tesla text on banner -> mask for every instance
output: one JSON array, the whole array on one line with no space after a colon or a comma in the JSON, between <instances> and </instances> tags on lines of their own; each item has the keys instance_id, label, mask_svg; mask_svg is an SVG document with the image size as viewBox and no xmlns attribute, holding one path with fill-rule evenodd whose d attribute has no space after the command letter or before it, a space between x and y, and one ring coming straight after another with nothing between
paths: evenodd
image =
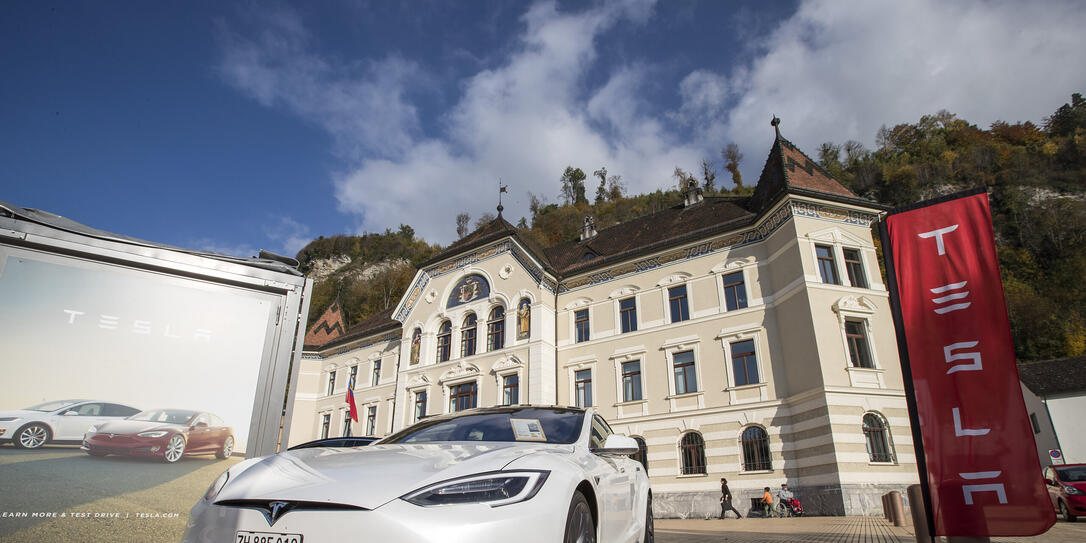
<instances>
[{"instance_id":1,"label":"tesla text on banner","mask_svg":"<svg viewBox=\"0 0 1086 543\"><path fill-rule=\"evenodd\" d=\"M1021 393L997 260L987 195L982 192L889 215L886 224L911 372L920 424L936 534L960 536L1025 536L1043 533L1055 520L1041 477L1035 445Z\"/></svg>"}]
</instances>

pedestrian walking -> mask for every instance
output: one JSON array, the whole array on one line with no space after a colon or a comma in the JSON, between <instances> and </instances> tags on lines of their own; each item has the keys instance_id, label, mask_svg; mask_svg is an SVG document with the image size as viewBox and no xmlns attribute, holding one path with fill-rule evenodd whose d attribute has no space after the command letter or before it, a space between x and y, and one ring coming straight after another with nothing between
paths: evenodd
<instances>
[{"instance_id":1,"label":"pedestrian walking","mask_svg":"<svg viewBox=\"0 0 1086 543\"><path fill-rule=\"evenodd\" d=\"M735 509L732 503L732 496L728 487L726 478L721 478L721 496L720 500L721 506L721 513L719 518L722 519L726 518L726 512L730 510L734 512L740 520L742 516L737 509Z\"/></svg>"},{"instance_id":2,"label":"pedestrian walking","mask_svg":"<svg viewBox=\"0 0 1086 543\"><path fill-rule=\"evenodd\" d=\"M762 500L764 508L766 519L774 515L773 508L773 497L770 491L770 487L766 486L768 487L764 487L764 494Z\"/></svg>"}]
</instances>

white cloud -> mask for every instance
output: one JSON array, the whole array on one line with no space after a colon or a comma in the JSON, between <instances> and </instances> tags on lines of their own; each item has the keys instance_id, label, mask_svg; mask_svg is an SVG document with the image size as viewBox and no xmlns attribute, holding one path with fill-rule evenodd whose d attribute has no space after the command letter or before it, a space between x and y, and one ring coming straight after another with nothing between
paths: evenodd
<instances>
[{"instance_id":1,"label":"white cloud","mask_svg":"<svg viewBox=\"0 0 1086 543\"><path fill-rule=\"evenodd\" d=\"M224 30L222 73L227 81L268 107L282 107L332 133L346 165L332 176L340 210L358 218L359 230L382 231L406 222L428 241L447 243L455 239L455 214L466 211L475 217L494 208L498 177L511 186L505 214L512 221L527 213L528 191L555 200L560 172L569 164L591 171L601 166L622 177L633 192L651 191L669 182L673 167L696 168L702 157L716 158L725 142L736 141L747 158L741 168L749 184L756 180L772 139L771 114L782 117L782 133L812 155L823 141L862 140L870 146L880 125L916 121L921 115L947 109L983 126L998 119L1038 121L1086 85L1086 66L1076 58L1085 45L1086 12L1073 2L1032 3L922 0L916 2L809 0L739 58L751 60L721 73L698 67L673 84L681 105L669 112L647 101L641 90L663 82L652 79L656 64L668 59L632 58L623 65L602 65L598 59L598 40L616 25L651 24L655 5L650 1L600 4L576 13L559 11L554 2L537 2L522 16L525 32L513 38L504 61L457 81L460 95L438 118L440 129L424 132L410 90L432 84L416 62L394 56L360 62L317 56L314 40L295 16L279 14L267 18L254 38ZM589 89L588 80L604 82Z\"/></svg>"},{"instance_id":2,"label":"white cloud","mask_svg":"<svg viewBox=\"0 0 1086 543\"><path fill-rule=\"evenodd\" d=\"M273 220L265 228L265 234L269 240L276 242L278 246L269 250L292 258L306 245L313 240L309 228L289 217L279 217L278 220Z\"/></svg>"},{"instance_id":3,"label":"white cloud","mask_svg":"<svg viewBox=\"0 0 1086 543\"><path fill-rule=\"evenodd\" d=\"M879 126L918 121L920 116L946 109L984 128L995 120L1039 122L1086 85L1086 66L1079 57L1086 46L1086 10L1076 1L1023 2L943 1L925 0L912 2L812 0L803 2L796 13L758 44L760 50L749 65L739 67L728 79L739 86L726 120L711 129L739 143L748 158L742 169L747 178L760 174L762 153L773 139L768 123L773 112L782 118L781 133L812 155L824 141L859 140L872 147Z\"/></svg>"}]
</instances>

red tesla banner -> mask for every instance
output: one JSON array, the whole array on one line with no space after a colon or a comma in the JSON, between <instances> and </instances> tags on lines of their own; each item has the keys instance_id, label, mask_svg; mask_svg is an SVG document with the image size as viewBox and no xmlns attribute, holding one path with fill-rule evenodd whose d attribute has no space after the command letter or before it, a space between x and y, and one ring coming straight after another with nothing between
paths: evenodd
<instances>
[{"instance_id":1,"label":"red tesla banner","mask_svg":"<svg viewBox=\"0 0 1086 543\"><path fill-rule=\"evenodd\" d=\"M1040 475L1036 448L1021 393L995 248L987 194L983 192L920 205L888 215L883 226L886 255L899 306L899 344L904 336L907 350L901 360L907 376L911 373L915 405L914 421L921 435L924 465L935 534L951 536L1026 536L1044 533L1055 521L1053 508Z\"/></svg>"}]
</instances>

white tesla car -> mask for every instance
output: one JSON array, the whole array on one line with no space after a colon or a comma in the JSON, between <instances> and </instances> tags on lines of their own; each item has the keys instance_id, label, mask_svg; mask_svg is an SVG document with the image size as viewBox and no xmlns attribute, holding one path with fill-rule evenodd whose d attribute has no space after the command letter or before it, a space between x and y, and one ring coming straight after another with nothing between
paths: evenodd
<instances>
[{"instance_id":1,"label":"white tesla car","mask_svg":"<svg viewBox=\"0 0 1086 543\"><path fill-rule=\"evenodd\" d=\"M58 400L12 411L0 411L0 443L11 441L16 447L32 449L40 447L49 442L64 442L79 443L91 427L109 421L122 419L140 412L140 410L122 404L89 400Z\"/></svg>"},{"instance_id":2,"label":"white tesla car","mask_svg":"<svg viewBox=\"0 0 1086 543\"><path fill-rule=\"evenodd\" d=\"M445 543L506 541L529 542L653 542L654 534L648 478L641 464L628 456L638 451L634 439L612 433L606 422L591 409L515 406L473 409L450 415L432 417L368 446L353 448L306 448L243 461L221 475L192 509L183 542L288 543L314 543L362 537L371 542L440 541Z\"/></svg>"}]
</instances>

